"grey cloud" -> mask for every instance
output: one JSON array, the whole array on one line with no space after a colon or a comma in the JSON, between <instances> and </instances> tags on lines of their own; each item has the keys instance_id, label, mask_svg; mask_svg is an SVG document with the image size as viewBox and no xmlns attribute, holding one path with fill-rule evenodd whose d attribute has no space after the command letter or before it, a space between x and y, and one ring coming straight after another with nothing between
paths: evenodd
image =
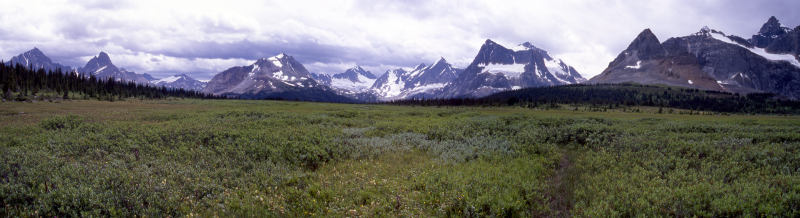
<instances>
[{"instance_id":1,"label":"grey cloud","mask_svg":"<svg viewBox=\"0 0 800 218\"><path fill-rule=\"evenodd\" d=\"M170 15L173 22L158 23L130 15L116 16L117 11L138 10L141 16L147 16L147 6L136 8L134 2L102 1L80 1L76 3L83 11L73 9L50 12L53 36L41 35L36 28L13 31L20 26L43 27L48 25L41 23L29 23L25 20L1 20L14 26L0 25L0 41L6 59L25 51L33 47L39 47L56 62L76 67L85 64L85 59L109 48L128 54L142 53L194 60L198 58L255 60L285 52L319 73L338 73L344 63L356 63L379 74L396 66L412 67L420 63L431 64L439 55L451 62L458 60L471 60L485 39L492 39L506 46L513 46L527 41L554 54L579 52L582 47L597 45L603 46L593 51L594 60L578 60L579 64L592 64L594 68L603 67L611 60L601 60L610 54L611 58L626 47L643 28L651 28L662 41L672 37L688 35L707 25L715 29L747 38L756 32L769 17L774 15L786 26L793 27L800 24L800 13L795 12L800 6L800 1L781 1L777 0L757 1L742 0L724 1L706 0L646 1L583 1L571 4L561 1L528 7L531 2L459 1L425 1L421 0L377 1L355 0L342 15L334 13L321 19L311 19L300 10L295 14L262 17L262 13L280 13L284 8L277 8L278 4L259 6L270 10L254 10L235 13L216 11L211 14ZM417 38L411 39L374 34L379 31L392 31L394 27L379 30L366 28L359 24L362 19L394 21L401 20L400 25L426 27L435 26L433 32L407 33ZM334 42L320 42L314 32L288 28L277 31L264 27L287 19L296 20L309 28L323 29ZM335 42L337 38L348 39L355 37L367 43ZM574 43L564 39L566 33L574 34L581 42ZM498 4L511 11L492 11ZM446 47L436 45L446 39L452 39ZM202 34L210 37L187 38L192 34ZM155 69L152 73L178 73ZM144 57L143 62L159 60ZM323 63L327 65L310 66L314 63ZM214 72L202 72L203 76ZM15 19L7 16L0 19Z\"/></svg>"}]
</instances>

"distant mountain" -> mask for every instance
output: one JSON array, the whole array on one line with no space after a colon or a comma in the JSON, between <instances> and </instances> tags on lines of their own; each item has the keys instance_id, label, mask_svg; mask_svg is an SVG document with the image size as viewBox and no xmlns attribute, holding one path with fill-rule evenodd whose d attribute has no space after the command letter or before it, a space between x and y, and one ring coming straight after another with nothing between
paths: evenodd
<instances>
[{"instance_id":1,"label":"distant mountain","mask_svg":"<svg viewBox=\"0 0 800 218\"><path fill-rule=\"evenodd\" d=\"M150 79L149 81L143 74L137 74L134 72L125 70L124 68L119 68L113 64L108 54L101 51L98 56L94 57L88 61L86 65L77 69L78 72L91 74L103 79L114 77L118 81L133 81L139 83L149 83ZM148 77L153 78L149 74Z\"/></svg>"},{"instance_id":2,"label":"distant mountain","mask_svg":"<svg viewBox=\"0 0 800 218\"><path fill-rule=\"evenodd\" d=\"M602 73L589 80L588 83L613 83L634 82L644 84L663 84L718 91L723 91L723 87L718 84L713 78L704 72L696 57L688 52L685 48L678 46L663 46L650 29L644 29L635 39L631 44L614 59Z\"/></svg>"},{"instance_id":3,"label":"distant mountain","mask_svg":"<svg viewBox=\"0 0 800 218\"><path fill-rule=\"evenodd\" d=\"M301 100L322 101L352 102L356 100L338 95L329 87L318 83L306 69L303 65L298 62L291 56L282 53L273 57L260 59L253 64L248 66L239 66L230 68L214 76L205 87L204 92L218 95L239 96L247 98L259 98L278 97L292 100L297 99Z\"/></svg>"},{"instance_id":4,"label":"distant mountain","mask_svg":"<svg viewBox=\"0 0 800 218\"><path fill-rule=\"evenodd\" d=\"M159 87L162 86L176 88L182 88L186 90L191 90L202 91L206 86L209 82L203 82L192 78L185 74L176 75L169 77L157 80L155 80L149 82ZM154 79L147 74L143 74L147 77Z\"/></svg>"},{"instance_id":5,"label":"distant mountain","mask_svg":"<svg viewBox=\"0 0 800 218\"><path fill-rule=\"evenodd\" d=\"M57 63L53 63L49 57L48 57L41 51L35 47L34 48L17 56L13 57L5 63L10 65L18 63L27 67L33 66L34 69L39 69L43 68L47 71L55 71L60 68L63 72L67 72L72 71L71 67L62 65Z\"/></svg>"},{"instance_id":6,"label":"distant mountain","mask_svg":"<svg viewBox=\"0 0 800 218\"><path fill-rule=\"evenodd\" d=\"M438 97L482 97L499 91L523 88L579 83L586 80L576 70L559 59L553 57L546 51L538 48L527 42L510 49L496 43L491 40L487 39L471 64L454 80L437 94Z\"/></svg>"},{"instance_id":7,"label":"distant mountain","mask_svg":"<svg viewBox=\"0 0 800 218\"><path fill-rule=\"evenodd\" d=\"M365 91L371 87L377 78L377 77L370 72L363 69L359 66L355 66L351 68L346 70L345 72L333 75L329 86L333 88L350 91L348 92L352 93L356 93Z\"/></svg>"},{"instance_id":8,"label":"distant mountain","mask_svg":"<svg viewBox=\"0 0 800 218\"><path fill-rule=\"evenodd\" d=\"M402 69L389 70L376 80L371 89L380 99L385 100L401 99L415 96L432 97L444 87L458 77L463 70L452 66L443 57L428 67L423 63L409 71Z\"/></svg>"}]
</instances>

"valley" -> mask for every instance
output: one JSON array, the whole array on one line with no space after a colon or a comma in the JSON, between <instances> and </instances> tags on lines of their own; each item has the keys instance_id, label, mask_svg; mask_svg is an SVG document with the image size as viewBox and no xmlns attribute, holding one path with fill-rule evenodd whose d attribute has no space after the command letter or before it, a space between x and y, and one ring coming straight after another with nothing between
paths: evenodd
<instances>
[{"instance_id":1,"label":"valley","mask_svg":"<svg viewBox=\"0 0 800 218\"><path fill-rule=\"evenodd\" d=\"M416 216L506 216L518 217L545 216L678 216L682 215L725 216L732 214L758 216L796 216L792 208L800 199L797 150L800 146L797 117L774 116L658 114L654 107L642 107L640 113L608 112L563 109L533 110L518 106L484 107L434 107L247 100L185 100L171 98L167 100L110 102L90 100L65 101L60 103L0 103L0 194L0 216L50 215L55 216L231 216L250 215L271 217Z\"/></svg>"}]
</instances>

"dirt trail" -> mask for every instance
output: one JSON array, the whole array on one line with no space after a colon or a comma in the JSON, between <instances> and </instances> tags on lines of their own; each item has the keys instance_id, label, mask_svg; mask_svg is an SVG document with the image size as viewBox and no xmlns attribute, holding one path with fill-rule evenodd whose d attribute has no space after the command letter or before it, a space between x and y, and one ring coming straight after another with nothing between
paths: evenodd
<instances>
[{"instance_id":1,"label":"dirt trail","mask_svg":"<svg viewBox=\"0 0 800 218\"><path fill-rule=\"evenodd\" d=\"M553 176L549 180L549 188L546 194L548 195L551 214L547 217L570 217L570 212L573 205L573 197L572 199L573 189L577 181L578 176L573 167L572 159L577 155L573 152L567 152L569 153L562 156Z\"/></svg>"}]
</instances>

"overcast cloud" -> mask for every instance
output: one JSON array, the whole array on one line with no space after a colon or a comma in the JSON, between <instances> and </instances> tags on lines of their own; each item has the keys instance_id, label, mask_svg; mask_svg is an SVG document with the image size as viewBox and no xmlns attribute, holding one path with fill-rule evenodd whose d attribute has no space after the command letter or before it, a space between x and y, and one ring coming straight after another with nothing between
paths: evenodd
<instances>
[{"instance_id":1,"label":"overcast cloud","mask_svg":"<svg viewBox=\"0 0 800 218\"><path fill-rule=\"evenodd\" d=\"M457 67L467 67L485 40L490 39L508 47L527 41L572 65L588 79L597 74L645 28L650 28L661 41L694 33L704 26L747 38L754 34L770 16L776 16L784 26L793 28L800 25L800 1L792 0L779 1L668 0L644 1L601 0L493 1L453 0L446 1L416 0L372 1L366 0L330 1L171 1L127 0L103 1L25 0L0 3L0 57L7 60L36 46L56 62L77 68L102 51L108 52L115 65L140 73L150 73L159 78L184 73L199 79L210 79L215 74L231 67L249 65L259 58L273 56L283 52L292 56L312 72L332 74L339 73L357 64L377 75L399 67L409 68L421 63L430 64L442 56Z\"/></svg>"}]
</instances>

